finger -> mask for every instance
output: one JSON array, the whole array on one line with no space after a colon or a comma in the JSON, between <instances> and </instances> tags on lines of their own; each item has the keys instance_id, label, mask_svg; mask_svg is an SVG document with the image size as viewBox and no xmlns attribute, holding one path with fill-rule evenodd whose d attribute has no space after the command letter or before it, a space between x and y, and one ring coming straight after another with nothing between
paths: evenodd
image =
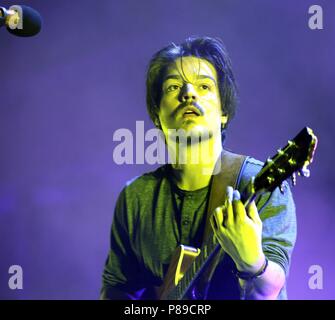
<instances>
[{"instance_id":1,"label":"finger","mask_svg":"<svg viewBox=\"0 0 335 320\"><path fill-rule=\"evenodd\" d=\"M232 203L233 201L233 188L230 186L227 187L226 195L225 210L224 209L225 221L225 226L227 226L231 225L234 221L234 215Z\"/></svg>"},{"instance_id":2,"label":"finger","mask_svg":"<svg viewBox=\"0 0 335 320\"><path fill-rule=\"evenodd\" d=\"M226 190L226 200L229 200L227 201L232 202L233 200L233 195L234 189L230 186L228 186Z\"/></svg>"},{"instance_id":3,"label":"finger","mask_svg":"<svg viewBox=\"0 0 335 320\"><path fill-rule=\"evenodd\" d=\"M235 221L241 221L245 219L246 217L246 211L244 206L241 200L240 199L240 194L238 190L234 190L233 195L233 209L234 217Z\"/></svg>"},{"instance_id":4,"label":"finger","mask_svg":"<svg viewBox=\"0 0 335 320\"><path fill-rule=\"evenodd\" d=\"M256 223L262 223L262 222L259 216L258 210L254 201L253 201L248 205L247 209L247 213L248 217Z\"/></svg>"},{"instance_id":5,"label":"finger","mask_svg":"<svg viewBox=\"0 0 335 320\"><path fill-rule=\"evenodd\" d=\"M215 225L216 223L216 229L217 229L221 226L223 226L223 216L222 207L217 207L214 212L213 217L212 215Z\"/></svg>"}]
</instances>

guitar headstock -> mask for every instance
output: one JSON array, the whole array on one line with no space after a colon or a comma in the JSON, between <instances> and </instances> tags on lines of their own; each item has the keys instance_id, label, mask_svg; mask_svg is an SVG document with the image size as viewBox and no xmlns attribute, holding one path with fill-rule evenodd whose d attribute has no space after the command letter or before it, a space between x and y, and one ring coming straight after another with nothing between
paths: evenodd
<instances>
[{"instance_id":1,"label":"guitar headstock","mask_svg":"<svg viewBox=\"0 0 335 320\"><path fill-rule=\"evenodd\" d=\"M314 154L317 146L317 139L311 128L306 127L293 139L288 141L288 144L283 148L278 150L277 154L273 157L267 160L263 167L254 180L254 188L255 192L266 190L272 192L276 187L281 186L283 181L291 177L294 186L296 182L295 172L298 172L298 174L303 176L308 177L310 173L308 166L312 163Z\"/></svg>"}]
</instances>

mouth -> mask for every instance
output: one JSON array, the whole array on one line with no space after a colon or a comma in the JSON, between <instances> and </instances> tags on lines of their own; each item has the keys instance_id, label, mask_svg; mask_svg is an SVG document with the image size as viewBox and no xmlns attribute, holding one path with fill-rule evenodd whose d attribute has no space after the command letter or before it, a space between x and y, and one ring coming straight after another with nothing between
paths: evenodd
<instances>
[{"instance_id":1,"label":"mouth","mask_svg":"<svg viewBox=\"0 0 335 320\"><path fill-rule=\"evenodd\" d=\"M183 112L183 116L184 118L187 117L197 117L201 115L199 110L195 107L193 106L189 106L185 108Z\"/></svg>"}]
</instances>

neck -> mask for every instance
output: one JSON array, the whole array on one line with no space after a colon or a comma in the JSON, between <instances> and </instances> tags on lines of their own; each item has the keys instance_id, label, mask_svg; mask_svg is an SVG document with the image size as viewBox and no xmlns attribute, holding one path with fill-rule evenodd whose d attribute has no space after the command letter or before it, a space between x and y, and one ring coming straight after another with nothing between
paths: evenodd
<instances>
[{"instance_id":1,"label":"neck","mask_svg":"<svg viewBox=\"0 0 335 320\"><path fill-rule=\"evenodd\" d=\"M191 191L203 188L209 185L214 169L216 163L222 151L221 136L217 139L213 138L190 145L174 145L178 148L173 148L168 144L169 153L174 161L172 161L172 165L175 182L180 189Z\"/></svg>"}]
</instances>

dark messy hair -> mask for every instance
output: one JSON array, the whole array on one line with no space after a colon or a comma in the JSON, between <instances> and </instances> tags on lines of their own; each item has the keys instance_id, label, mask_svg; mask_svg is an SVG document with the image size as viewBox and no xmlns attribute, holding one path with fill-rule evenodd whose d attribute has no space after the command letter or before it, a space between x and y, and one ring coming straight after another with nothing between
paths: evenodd
<instances>
[{"instance_id":1,"label":"dark messy hair","mask_svg":"<svg viewBox=\"0 0 335 320\"><path fill-rule=\"evenodd\" d=\"M163 80L169 65L179 58L187 56L194 56L209 61L215 68L217 73L222 112L228 117L226 125L221 127L222 143L225 139L227 126L234 116L237 103L237 88L232 70L231 62L223 42L219 38L203 37L188 37L185 41L178 45L172 43L159 51L154 55L150 61L147 72L146 87L146 95L147 109L152 120L156 125L158 118L158 111L162 95L162 88Z\"/></svg>"}]
</instances>

